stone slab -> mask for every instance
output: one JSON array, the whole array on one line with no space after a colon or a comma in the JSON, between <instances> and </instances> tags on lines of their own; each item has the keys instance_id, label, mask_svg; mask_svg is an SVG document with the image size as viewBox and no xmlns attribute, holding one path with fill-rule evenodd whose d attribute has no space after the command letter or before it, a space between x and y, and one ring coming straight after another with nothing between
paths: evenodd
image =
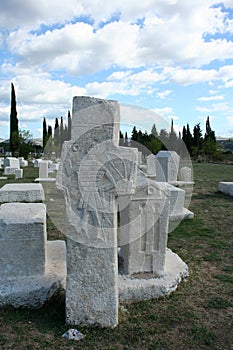
<instances>
[{"instance_id":1,"label":"stone slab","mask_svg":"<svg viewBox=\"0 0 233 350\"><path fill-rule=\"evenodd\" d=\"M231 196L233 196L233 182L219 182L218 190L223 193L227 194Z\"/></svg>"},{"instance_id":2,"label":"stone slab","mask_svg":"<svg viewBox=\"0 0 233 350\"><path fill-rule=\"evenodd\" d=\"M144 300L148 300L168 295L176 290L178 286L182 279L183 279L189 276L188 267L178 255L173 252L168 248L166 253L165 268L165 272L164 276L158 278L156 277L150 277L150 275L145 274L138 278L130 276L124 275L119 275L118 285L119 287L119 302L132 302Z\"/></svg>"},{"instance_id":3,"label":"stone slab","mask_svg":"<svg viewBox=\"0 0 233 350\"><path fill-rule=\"evenodd\" d=\"M1 251L0 258L0 264L1 268L0 273L0 278L21 277L39 275L45 273L46 256L45 245L47 237L46 234L46 206L42 203L6 203L1 205L0 210L0 247Z\"/></svg>"},{"instance_id":4,"label":"stone slab","mask_svg":"<svg viewBox=\"0 0 233 350\"><path fill-rule=\"evenodd\" d=\"M46 178L37 178L33 181L37 183L38 182L56 182L56 178L50 177Z\"/></svg>"},{"instance_id":5,"label":"stone slab","mask_svg":"<svg viewBox=\"0 0 233 350\"><path fill-rule=\"evenodd\" d=\"M47 241L46 251L47 253L46 262L46 273L42 275L30 277L26 277L6 279L0 279L0 307L8 306L12 306L16 308L22 307L27 308L36 308L40 307L58 291L65 292L66 278L66 247L64 241Z\"/></svg>"},{"instance_id":6,"label":"stone slab","mask_svg":"<svg viewBox=\"0 0 233 350\"><path fill-rule=\"evenodd\" d=\"M3 186L0 190L0 202L2 203L15 202L30 202L28 203L39 202L44 201L45 197L43 188L41 184L27 183L16 183L14 184L7 184Z\"/></svg>"}]
</instances>

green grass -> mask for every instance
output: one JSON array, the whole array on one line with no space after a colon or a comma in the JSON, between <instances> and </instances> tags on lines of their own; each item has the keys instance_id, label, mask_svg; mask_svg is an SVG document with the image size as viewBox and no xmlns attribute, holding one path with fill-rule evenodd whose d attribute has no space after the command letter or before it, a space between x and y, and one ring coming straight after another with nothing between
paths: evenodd
<instances>
[{"instance_id":1,"label":"green grass","mask_svg":"<svg viewBox=\"0 0 233 350\"><path fill-rule=\"evenodd\" d=\"M168 297L130 304L124 304L120 309L119 318L121 323L114 329L101 329L97 327L75 327L85 334L86 338L82 342L67 341L60 337L69 328L65 323L65 307L64 296L57 295L53 298L43 307L37 310L15 310L11 308L0 309L0 350L19 349L33 349L65 350L78 349L117 349L121 350L129 349L184 350L191 349L232 350L233 296L232 284L233 260L232 256L233 246L233 198L218 192L218 181L233 181L233 165L193 163L195 186L190 208L195 214L195 218L191 220L185 220L173 232L169 234L168 247L179 254L184 261L188 264L190 276L180 284L177 290ZM55 239L63 237L51 218L55 216L56 222L56 211L51 204L48 217L48 239ZM31 167L25 172L26 181L32 181L38 170ZM47 203L53 203L50 199L54 194L52 187L48 189ZM64 204L61 199L59 206L64 212ZM10 178L8 182L16 182Z\"/></svg>"}]
</instances>

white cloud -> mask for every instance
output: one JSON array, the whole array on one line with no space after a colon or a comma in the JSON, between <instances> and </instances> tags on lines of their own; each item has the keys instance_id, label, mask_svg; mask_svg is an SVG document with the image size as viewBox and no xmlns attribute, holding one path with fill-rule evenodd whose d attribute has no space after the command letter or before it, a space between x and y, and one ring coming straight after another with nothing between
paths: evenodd
<instances>
[{"instance_id":1,"label":"white cloud","mask_svg":"<svg viewBox=\"0 0 233 350\"><path fill-rule=\"evenodd\" d=\"M163 99L170 95L172 92L171 90L163 90L165 91L157 92L157 96L161 99Z\"/></svg>"},{"instance_id":2,"label":"white cloud","mask_svg":"<svg viewBox=\"0 0 233 350\"><path fill-rule=\"evenodd\" d=\"M204 102L219 100L223 100L224 99L224 95L213 95L215 96L210 96L198 98L199 101Z\"/></svg>"},{"instance_id":3,"label":"white cloud","mask_svg":"<svg viewBox=\"0 0 233 350\"><path fill-rule=\"evenodd\" d=\"M197 105L196 110L200 112L209 114L210 113L217 112L221 112L229 110L229 106L227 102L225 103L218 103L211 105L213 106L207 107L198 106Z\"/></svg>"}]
</instances>

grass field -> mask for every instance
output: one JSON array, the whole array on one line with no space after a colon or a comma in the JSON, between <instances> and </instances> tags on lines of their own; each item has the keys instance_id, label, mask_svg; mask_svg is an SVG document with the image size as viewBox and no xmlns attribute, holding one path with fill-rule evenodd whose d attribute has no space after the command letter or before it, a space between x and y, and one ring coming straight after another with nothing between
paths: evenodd
<instances>
[{"instance_id":1,"label":"grass field","mask_svg":"<svg viewBox=\"0 0 233 350\"><path fill-rule=\"evenodd\" d=\"M233 166L201 163L193 163L195 186L190 208L195 214L195 219L183 221L176 230L169 235L168 247L180 255L183 260L189 265L190 277L181 283L176 292L167 297L144 302L133 303L120 308L120 323L114 330L107 329L75 327L84 333L86 337L82 342L67 341L60 337L69 328L65 323L65 311L64 299L59 296L54 297L49 303L42 308L34 311L5 308L0 310L0 350L49 349L53 350L80 349L149 349L184 350L191 349L195 350L204 349L227 350L233 349L233 223L233 198L217 192L219 181L233 181ZM49 239L54 239L57 233L55 228L49 223ZM26 174L26 180L31 181L36 174L32 174L33 168Z\"/></svg>"}]
</instances>

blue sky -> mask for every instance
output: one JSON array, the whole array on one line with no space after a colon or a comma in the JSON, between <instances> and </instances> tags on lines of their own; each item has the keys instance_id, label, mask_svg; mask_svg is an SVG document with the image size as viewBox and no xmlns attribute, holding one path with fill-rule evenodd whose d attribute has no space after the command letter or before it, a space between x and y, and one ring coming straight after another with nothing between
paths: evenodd
<instances>
[{"instance_id":1,"label":"blue sky","mask_svg":"<svg viewBox=\"0 0 233 350\"><path fill-rule=\"evenodd\" d=\"M43 0L36 2L32 0L1 0L0 5L0 138L9 137L10 91L12 81L16 90L19 125L21 129L30 130L35 138L40 137L43 118L54 127L54 119L62 116L66 120L68 110L72 108L72 97L78 95L86 95L109 99L116 99L121 103L136 105L156 112L169 125L172 118L177 132L188 123L191 129L199 122L204 133L206 116L210 116L211 126L218 136L233 137L233 0L219 2L212 0L127 0ZM140 113L132 115L123 112L122 122L149 131L156 120L151 113Z\"/></svg>"}]
</instances>

